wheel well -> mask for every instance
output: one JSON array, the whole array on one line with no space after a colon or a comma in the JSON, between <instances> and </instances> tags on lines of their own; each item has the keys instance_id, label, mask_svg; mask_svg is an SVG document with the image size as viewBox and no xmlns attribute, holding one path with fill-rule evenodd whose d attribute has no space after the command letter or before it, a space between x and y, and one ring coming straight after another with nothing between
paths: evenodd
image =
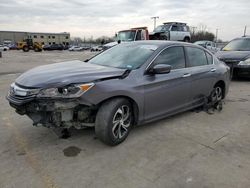
<instances>
[{"instance_id":1,"label":"wheel well","mask_svg":"<svg viewBox=\"0 0 250 188\"><path fill-rule=\"evenodd\" d=\"M112 100L118 98L124 98L128 100L131 104L133 109L131 110L133 110L134 122L135 126L138 122L139 112L139 108L137 103L131 98L127 96L114 96L116 97L112 97L104 100L97 105L100 106L104 103L110 100Z\"/></svg>"},{"instance_id":2,"label":"wheel well","mask_svg":"<svg viewBox=\"0 0 250 188\"><path fill-rule=\"evenodd\" d=\"M219 86L222 88L223 92L223 100L225 97L225 82L221 80L217 82L214 86L214 87Z\"/></svg>"}]
</instances>

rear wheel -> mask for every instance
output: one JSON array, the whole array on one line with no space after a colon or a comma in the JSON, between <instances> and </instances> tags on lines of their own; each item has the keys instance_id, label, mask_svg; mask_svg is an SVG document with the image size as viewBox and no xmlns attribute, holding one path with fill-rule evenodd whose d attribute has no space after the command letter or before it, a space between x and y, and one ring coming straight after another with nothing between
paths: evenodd
<instances>
[{"instance_id":1,"label":"rear wheel","mask_svg":"<svg viewBox=\"0 0 250 188\"><path fill-rule=\"evenodd\" d=\"M95 127L95 131L98 138L103 142L108 145L114 146L119 144L124 141L127 137L132 127L133 122L132 111L132 107L130 103L127 99L122 98L118 98L106 102L101 106L97 114Z\"/></svg>"},{"instance_id":2,"label":"rear wheel","mask_svg":"<svg viewBox=\"0 0 250 188\"><path fill-rule=\"evenodd\" d=\"M184 42L190 42L190 38L189 37L185 37L184 40Z\"/></svg>"},{"instance_id":3,"label":"rear wheel","mask_svg":"<svg viewBox=\"0 0 250 188\"><path fill-rule=\"evenodd\" d=\"M35 52L39 52L41 50L37 47L35 47L34 50Z\"/></svg>"}]
</instances>

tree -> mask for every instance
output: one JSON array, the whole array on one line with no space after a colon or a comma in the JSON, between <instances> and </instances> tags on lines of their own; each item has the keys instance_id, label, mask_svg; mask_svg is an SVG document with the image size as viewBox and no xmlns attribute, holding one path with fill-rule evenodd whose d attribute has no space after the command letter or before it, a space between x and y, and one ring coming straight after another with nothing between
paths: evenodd
<instances>
[{"instance_id":1,"label":"tree","mask_svg":"<svg viewBox=\"0 0 250 188\"><path fill-rule=\"evenodd\" d=\"M194 29L192 30L191 35L191 42L193 42L201 40L205 40L214 41L215 37L215 35L211 32L207 31L207 26L203 24L199 24L198 27L190 27Z\"/></svg>"}]
</instances>

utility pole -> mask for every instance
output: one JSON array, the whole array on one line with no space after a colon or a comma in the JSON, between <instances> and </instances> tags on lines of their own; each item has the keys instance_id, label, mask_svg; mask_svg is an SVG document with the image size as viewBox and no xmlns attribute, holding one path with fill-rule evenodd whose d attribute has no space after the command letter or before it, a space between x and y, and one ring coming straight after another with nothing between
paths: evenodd
<instances>
[{"instance_id":1,"label":"utility pole","mask_svg":"<svg viewBox=\"0 0 250 188\"><path fill-rule=\"evenodd\" d=\"M195 31L197 28L198 27L190 26L191 32L192 30L192 35L196 34L195 33Z\"/></svg>"},{"instance_id":2,"label":"utility pole","mask_svg":"<svg viewBox=\"0 0 250 188\"><path fill-rule=\"evenodd\" d=\"M153 19L154 23L154 30L156 27L156 19L160 19L159 18L158 16L155 16L150 18Z\"/></svg>"},{"instance_id":3,"label":"utility pole","mask_svg":"<svg viewBox=\"0 0 250 188\"><path fill-rule=\"evenodd\" d=\"M217 43L218 39L218 30L220 29L216 28L216 38L215 42Z\"/></svg>"},{"instance_id":4,"label":"utility pole","mask_svg":"<svg viewBox=\"0 0 250 188\"><path fill-rule=\"evenodd\" d=\"M245 38L246 34L247 26L245 26L244 31L244 35L243 35Z\"/></svg>"}]
</instances>

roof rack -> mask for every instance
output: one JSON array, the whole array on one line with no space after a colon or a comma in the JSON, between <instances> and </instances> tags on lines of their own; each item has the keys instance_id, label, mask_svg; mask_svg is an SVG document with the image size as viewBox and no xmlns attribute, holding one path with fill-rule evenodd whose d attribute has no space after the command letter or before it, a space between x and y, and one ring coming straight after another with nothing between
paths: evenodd
<instances>
[{"instance_id":1,"label":"roof rack","mask_svg":"<svg viewBox=\"0 0 250 188\"><path fill-rule=\"evenodd\" d=\"M145 26L141 27L139 27L131 28L131 30L144 29L149 29Z\"/></svg>"},{"instance_id":2,"label":"roof rack","mask_svg":"<svg viewBox=\"0 0 250 188\"><path fill-rule=\"evenodd\" d=\"M174 25L172 24L181 25L188 25L186 23L176 22L167 22L163 23L164 25L169 24Z\"/></svg>"}]
</instances>

